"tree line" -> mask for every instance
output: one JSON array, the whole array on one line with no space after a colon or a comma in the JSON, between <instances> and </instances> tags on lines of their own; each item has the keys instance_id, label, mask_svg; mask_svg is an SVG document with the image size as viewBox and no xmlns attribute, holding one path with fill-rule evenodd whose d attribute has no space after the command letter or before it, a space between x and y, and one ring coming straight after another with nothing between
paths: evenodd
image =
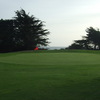
<instances>
[{"instance_id":1,"label":"tree line","mask_svg":"<svg viewBox=\"0 0 100 100\"><path fill-rule=\"evenodd\" d=\"M1 19L0 22L0 52L9 52L25 50L33 50L38 46L47 46L49 43L47 36L48 36L49 32L47 29L44 29L44 22L36 18L32 15L31 16L25 12L26 11L22 9L20 10L15 12L15 17L14 17L11 19ZM80 40L76 40L66 49L86 49L90 50L91 49L96 50L100 50L100 33L99 29L95 29L92 27L90 27L86 29L87 34L85 35L87 36L82 36L82 39Z\"/></svg>"},{"instance_id":2,"label":"tree line","mask_svg":"<svg viewBox=\"0 0 100 100\"><path fill-rule=\"evenodd\" d=\"M37 46L41 46L41 45L45 46L48 45L49 42L47 36L49 33L50 32L46 29L44 29L44 22L36 18L32 15L31 16L24 11L26 10L21 9L19 12L18 10L14 13L17 15L11 19L4 19L6 20L2 19L0 21L0 52L10 52L14 51L27 50L32 50Z\"/></svg>"},{"instance_id":3,"label":"tree line","mask_svg":"<svg viewBox=\"0 0 100 100\"><path fill-rule=\"evenodd\" d=\"M75 40L74 43L73 43L67 48L70 49L82 49L95 50L100 50L100 33L99 29L95 29L92 27L90 27L86 29L87 34L85 35L87 36L82 36L82 39L80 40Z\"/></svg>"}]
</instances>

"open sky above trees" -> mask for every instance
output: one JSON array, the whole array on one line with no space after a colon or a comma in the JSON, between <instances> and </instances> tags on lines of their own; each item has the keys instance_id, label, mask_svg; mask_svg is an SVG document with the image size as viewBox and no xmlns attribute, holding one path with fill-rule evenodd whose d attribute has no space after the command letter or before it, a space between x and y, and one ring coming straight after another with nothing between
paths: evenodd
<instances>
[{"instance_id":1,"label":"open sky above trees","mask_svg":"<svg viewBox=\"0 0 100 100\"><path fill-rule=\"evenodd\" d=\"M0 0L0 20L1 18L5 19L9 19L13 17L14 17L15 13L14 11L18 10L22 8L28 13L29 11L30 15L34 15L35 17L41 19L39 20L45 21L46 29L48 29L50 32L49 38L51 43L48 45L53 46L68 46L75 40L82 39L80 38L86 34L85 30L89 27L91 26L95 28L100 28L100 8L99 3L100 5L100 0Z\"/></svg>"}]
</instances>

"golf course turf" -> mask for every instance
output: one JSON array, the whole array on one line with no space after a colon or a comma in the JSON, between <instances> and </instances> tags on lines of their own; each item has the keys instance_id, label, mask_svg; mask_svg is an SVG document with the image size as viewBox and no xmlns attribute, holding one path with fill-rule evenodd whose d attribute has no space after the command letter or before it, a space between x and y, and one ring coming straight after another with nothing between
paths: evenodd
<instances>
[{"instance_id":1,"label":"golf course turf","mask_svg":"<svg viewBox=\"0 0 100 100\"><path fill-rule=\"evenodd\" d=\"M71 51L71 52L66 50L64 51L52 51L46 50L48 51L37 51L23 52L5 53L1 53L0 56L0 100L100 100L100 51L75 51Z\"/></svg>"}]
</instances>

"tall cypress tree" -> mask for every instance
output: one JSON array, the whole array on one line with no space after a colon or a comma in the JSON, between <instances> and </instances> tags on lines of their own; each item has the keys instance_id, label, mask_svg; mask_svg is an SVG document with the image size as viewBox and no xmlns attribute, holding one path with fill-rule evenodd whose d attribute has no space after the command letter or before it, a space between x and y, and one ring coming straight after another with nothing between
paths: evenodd
<instances>
[{"instance_id":1,"label":"tall cypress tree","mask_svg":"<svg viewBox=\"0 0 100 100\"><path fill-rule=\"evenodd\" d=\"M5 20L1 19L0 22L0 52L8 52L12 51L27 50L32 50L37 46L41 46L41 45L45 46L49 44L47 36L49 33L50 32L46 29L44 29L44 25L42 21L36 18L32 15L33 16L29 16L29 14L26 14L25 10L21 9L20 11L15 11L16 15L13 19Z\"/></svg>"},{"instance_id":2,"label":"tall cypress tree","mask_svg":"<svg viewBox=\"0 0 100 100\"><path fill-rule=\"evenodd\" d=\"M44 26L43 22L42 21L37 19L33 16L29 16L29 14L26 14L25 10L21 9L20 11L16 11L16 18L15 16L16 24L16 33L20 42L18 43L22 44L23 48L27 50L33 49L38 45L44 45L46 46L49 42L48 43L48 38L44 37L47 36L49 34L48 30L47 30L43 28Z\"/></svg>"}]
</instances>

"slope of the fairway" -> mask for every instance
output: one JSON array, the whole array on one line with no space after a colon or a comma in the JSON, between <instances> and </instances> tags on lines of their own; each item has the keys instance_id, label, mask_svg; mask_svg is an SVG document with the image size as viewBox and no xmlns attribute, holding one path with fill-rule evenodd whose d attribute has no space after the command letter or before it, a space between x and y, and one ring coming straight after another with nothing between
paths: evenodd
<instances>
[{"instance_id":1,"label":"slope of the fairway","mask_svg":"<svg viewBox=\"0 0 100 100\"><path fill-rule=\"evenodd\" d=\"M100 54L84 53L62 53L64 52L58 53L30 53L24 52L26 53L16 53L0 54L0 100L100 100Z\"/></svg>"},{"instance_id":2,"label":"slope of the fairway","mask_svg":"<svg viewBox=\"0 0 100 100\"><path fill-rule=\"evenodd\" d=\"M19 64L30 65L77 65L81 64L79 65L83 64L81 65L94 64L100 64L100 55L95 54L79 53L17 53L19 54L15 53L15 55L13 52L13 54L6 56L1 56L0 58L0 62L7 63Z\"/></svg>"}]
</instances>

